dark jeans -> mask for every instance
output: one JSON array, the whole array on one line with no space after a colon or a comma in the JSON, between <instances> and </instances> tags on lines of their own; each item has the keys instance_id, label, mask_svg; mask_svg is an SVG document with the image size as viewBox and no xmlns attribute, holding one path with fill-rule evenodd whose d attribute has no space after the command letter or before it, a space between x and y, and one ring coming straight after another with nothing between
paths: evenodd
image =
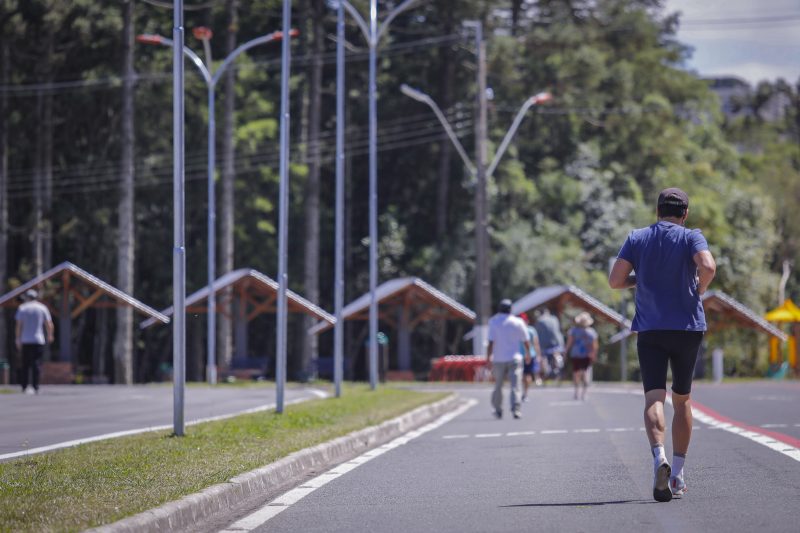
<instances>
[{"instance_id":1,"label":"dark jeans","mask_svg":"<svg viewBox=\"0 0 800 533\"><path fill-rule=\"evenodd\" d=\"M29 383L29 371L32 375L32 385L35 390L39 390L39 380L40 372L39 365L44 349L44 345L34 344L22 344L22 367L20 370L20 384L24 392Z\"/></svg>"}]
</instances>

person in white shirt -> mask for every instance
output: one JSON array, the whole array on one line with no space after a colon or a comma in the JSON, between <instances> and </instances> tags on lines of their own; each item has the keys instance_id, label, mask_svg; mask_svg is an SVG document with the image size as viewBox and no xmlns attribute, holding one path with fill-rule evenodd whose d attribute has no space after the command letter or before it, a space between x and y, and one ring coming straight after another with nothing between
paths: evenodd
<instances>
[{"instance_id":1,"label":"person in white shirt","mask_svg":"<svg viewBox=\"0 0 800 533\"><path fill-rule=\"evenodd\" d=\"M511 314L512 301L504 298L498 305L498 313L491 318L488 325L488 331L487 364L494 374L495 384L491 400L495 416L502 419L502 387L507 374L511 386L510 401L511 411L514 418L520 418L521 388L523 369L523 357L526 364L531 362L529 335L526 326L523 320ZM522 346L525 354L520 353Z\"/></svg>"},{"instance_id":2,"label":"person in white shirt","mask_svg":"<svg viewBox=\"0 0 800 533\"><path fill-rule=\"evenodd\" d=\"M42 356L45 344L54 342L54 327L50 313L47 307L37 300L38 294L36 290L30 288L22 295L23 303L19 307L16 313L16 346L22 357L22 366L20 372L20 383L23 393L38 393L39 385L39 361ZM32 390L28 389L29 375L32 383Z\"/></svg>"}]
</instances>

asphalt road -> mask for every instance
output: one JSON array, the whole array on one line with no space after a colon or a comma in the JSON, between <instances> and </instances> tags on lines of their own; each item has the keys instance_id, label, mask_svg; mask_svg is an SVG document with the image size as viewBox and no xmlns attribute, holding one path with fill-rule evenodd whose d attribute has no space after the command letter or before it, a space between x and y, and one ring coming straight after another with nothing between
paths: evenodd
<instances>
[{"instance_id":1,"label":"asphalt road","mask_svg":"<svg viewBox=\"0 0 800 533\"><path fill-rule=\"evenodd\" d=\"M667 504L652 501L652 460L642 425L643 398L639 387L596 386L585 403L573 401L569 386L534 390L531 401L523 405L523 420L493 419L488 405L489 389L461 388L460 393L475 403L450 421L336 467L282 495L271 495L263 502L216 519L205 530L277 532L477 532L566 531L797 532L800 503L800 454L793 457L724 428L697 422L686 466L688 494ZM800 384L761 382L721 386L696 384L694 394L700 405L731 422L770 433L795 443L800 427Z\"/></svg>"},{"instance_id":2,"label":"asphalt road","mask_svg":"<svg viewBox=\"0 0 800 533\"><path fill-rule=\"evenodd\" d=\"M63 386L43 386L39 395L18 394L15 387L13 394L0 394L0 461L5 454L118 432L173 424L173 390L171 386L159 385L127 386L86 386L67 385ZM185 423L198 419L226 415L275 403L275 388L266 384L262 387L216 387L190 386L185 389ZM319 397L321 393L312 388L286 387L285 401Z\"/></svg>"}]
</instances>

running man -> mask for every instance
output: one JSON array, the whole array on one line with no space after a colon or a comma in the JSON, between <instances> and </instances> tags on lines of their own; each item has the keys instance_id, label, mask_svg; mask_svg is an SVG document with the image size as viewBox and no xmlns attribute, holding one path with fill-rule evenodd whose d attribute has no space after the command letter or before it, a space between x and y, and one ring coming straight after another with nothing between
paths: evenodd
<instances>
[{"instance_id":1,"label":"running man","mask_svg":"<svg viewBox=\"0 0 800 533\"><path fill-rule=\"evenodd\" d=\"M512 301L504 298L498 305L498 312L489 321L489 329L487 353L487 366L493 372L495 384L491 400L496 419L502 418L502 388L506 375L508 375L511 387L510 396L510 405L512 414L515 419L521 418L520 410L521 396L520 386L523 376L523 350L525 364L531 361L529 335L523 320L511 314Z\"/></svg>"},{"instance_id":2,"label":"running man","mask_svg":"<svg viewBox=\"0 0 800 533\"><path fill-rule=\"evenodd\" d=\"M527 401L528 392L532 381L538 386L542 386L542 381L540 377L541 367L541 350L536 329L530 325L530 321L527 313L523 312L519 316L525 323L529 338L531 361L524 364L523 371L523 385L522 402ZM521 344L520 350L524 353L524 348Z\"/></svg>"},{"instance_id":3,"label":"running man","mask_svg":"<svg viewBox=\"0 0 800 533\"><path fill-rule=\"evenodd\" d=\"M715 261L700 230L684 228L689 210L689 199L685 192L676 188L668 188L660 192L657 203L657 222L651 226L632 231L623 245L609 276L609 285L615 289L635 288L635 314L631 329L638 332L637 348L645 396L644 420L654 459L654 500L670 501L673 496L681 496L687 491L684 476L684 464L692 433L692 416L690 398L693 373L706 325L701 296L708 288L716 272ZM667 364L672 367L672 399L674 411L672 426L673 460L671 468L664 450L665 424L663 406L666 396Z\"/></svg>"}]
</instances>

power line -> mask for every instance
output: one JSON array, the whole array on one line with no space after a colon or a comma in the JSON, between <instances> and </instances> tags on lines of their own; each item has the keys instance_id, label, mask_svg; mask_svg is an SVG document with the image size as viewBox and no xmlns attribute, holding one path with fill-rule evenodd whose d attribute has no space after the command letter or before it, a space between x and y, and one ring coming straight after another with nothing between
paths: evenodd
<instances>
[{"instance_id":1,"label":"power line","mask_svg":"<svg viewBox=\"0 0 800 533\"><path fill-rule=\"evenodd\" d=\"M101 78L84 80L73 80L27 84L0 85L0 94L5 93L15 97L65 93L77 89L113 89L121 87L123 78L119 76L109 76ZM462 40L462 36L458 34L450 34L394 44L385 48L381 52L381 56L389 57L406 54L416 49L437 46L444 46ZM263 60L255 60L250 64L235 64L230 67L234 72L252 70L279 65L280 58ZM154 82L171 80L171 73L152 71L136 75L136 81ZM353 52L346 55L346 64L368 60L368 52ZM300 66L307 66L314 58L313 54L296 55L293 59L293 65ZM322 65L329 65L334 64L336 59L334 51L321 54ZM192 77L196 74L193 69L186 72L193 72Z\"/></svg>"}]
</instances>

